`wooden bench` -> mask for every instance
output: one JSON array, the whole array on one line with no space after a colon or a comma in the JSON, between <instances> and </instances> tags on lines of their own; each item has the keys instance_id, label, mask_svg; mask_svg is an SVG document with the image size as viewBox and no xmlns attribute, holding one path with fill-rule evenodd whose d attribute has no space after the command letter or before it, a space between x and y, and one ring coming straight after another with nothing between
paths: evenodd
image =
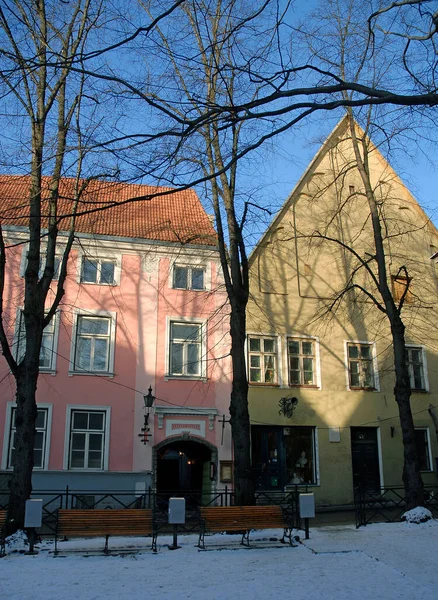
<instances>
[{"instance_id":1,"label":"wooden bench","mask_svg":"<svg viewBox=\"0 0 438 600\"><path fill-rule=\"evenodd\" d=\"M295 546L292 536L293 522L291 513L287 511L283 510L281 506L262 506L200 507L200 518L201 530L198 543L199 548L205 549L205 533L226 532L242 533L241 545L249 546L249 537L251 529L260 529L283 528L283 532L282 543L286 543L285 539L287 539L290 546Z\"/></svg>"},{"instance_id":2,"label":"wooden bench","mask_svg":"<svg viewBox=\"0 0 438 600\"><path fill-rule=\"evenodd\" d=\"M0 510L0 557L1 557L5 556L5 547L6 543L5 539L6 535L6 525L7 511L5 510Z\"/></svg>"},{"instance_id":3,"label":"wooden bench","mask_svg":"<svg viewBox=\"0 0 438 600\"><path fill-rule=\"evenodd\" d=\"M59 536L74 537L105 537L104 553L108 553L108 537L113 536L152 536L152 551L157 552L157 535L152 509L89 509L85 510L77 509L58 509L57 514L57 521L55 539L55 554L59 553L57 545Z\"/></svg>"}]
</instances>

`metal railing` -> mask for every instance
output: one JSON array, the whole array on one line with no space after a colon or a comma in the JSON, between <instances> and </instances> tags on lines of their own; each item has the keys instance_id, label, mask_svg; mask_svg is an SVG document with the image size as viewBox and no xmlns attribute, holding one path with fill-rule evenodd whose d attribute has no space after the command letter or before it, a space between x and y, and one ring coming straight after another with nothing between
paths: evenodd
<instances>
[{"instance_id":1,"label":"metal railing","mask_svg":"<svg viewBox=\"0 0 438 600\"><path fill-rule=\"evenodd\" d=\"M379 492L372 492L356 487L354 499L356 518L356 528L372 523L385 522L390 523L400 521L406 510L405 492L403 487L392 487L388 488L384 488ZM425 498L424 506L430 510L434 518L438 518L438 486L425 486L424 490Z\"/></svg>"},{"instance_id":2,"label":"metal railing","mask_svg":"<svg viewBox=\"0 0 438 600\"><path fill-rule=\"evenodd\" d=\"M158 492L150 488L143 493L130 492L113 490L79 490L71 489L67 486L65 490L41 491L36 490L32 492L31 498L41 498L43 502L43 513L41 535L50 535L56 532L56 514L58 509L101 509L146 508L153 509L161 528L166 526L167 520L168 503L170 497L184 497L186 501L186 524L180 527L180 532L190 532L196 529L199 523L198 510L200 506L234 506L234 492L226 486L213 492L204 492L200 490L169 490ZM256 492L256 504L265 504L280 505L292 515L294 527L298 529L302 528L298 510L299 496L298 488L286 492L268 491ZM8 503L8 492L1 490L0 495L0 508L7 509Z\"/></svg>"}]
</instances>

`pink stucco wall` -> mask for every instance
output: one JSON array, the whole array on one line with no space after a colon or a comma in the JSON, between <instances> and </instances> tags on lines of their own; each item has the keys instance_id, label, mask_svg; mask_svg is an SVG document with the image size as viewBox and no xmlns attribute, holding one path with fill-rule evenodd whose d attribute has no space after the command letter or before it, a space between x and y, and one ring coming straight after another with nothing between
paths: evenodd
<instances>
[{"instance_id":1,"label":"pink stucco wall","mask_svg":"<svg viewBox=\"0 0 438 600\"><path fill-rule=\"evenodd\" d=\"M160 443L165 437L167 429L157 427L157 419L152 419L151 425L153 442L145 447L138 438L143 421L143 396L152 384L157 406L216 408L219 415L228 413L230 388L230 369L228 337L229 324L224 291L219 291L216 264L209 262L211 290L202 292L175 290L169 286L170 258L121 250L122 262L120 285L110 286L77 283L78 251L74 250L69 260L69 274L62 303L55 375L40 373L36 401L53 404L49 469L60 470L65 468L64 461L67 407L82 405L111 407L110 428L109 471L151 470L152 445ZM114 377L76 374L69 375L69 366L74 312L79 309L111 311L117 313L116 338L114 361ZM206 380L171 379L167 377L166 364L168 321L172 318L193 318L207 321L208 368ZM4 319L8 333L13 338L17 307L22 303L23 279L19 276L22 246L18 246L8 257ZM0 451L3 447L7 403L14 401L15 391L14 380L3 358L0 363ZM217 421L211 430L206 417L206 440L217 447L221 445L221 427ZM227 450L223 447L224 458L229 459L231 450L228 442Z\"/></svg>"}]
</instances>

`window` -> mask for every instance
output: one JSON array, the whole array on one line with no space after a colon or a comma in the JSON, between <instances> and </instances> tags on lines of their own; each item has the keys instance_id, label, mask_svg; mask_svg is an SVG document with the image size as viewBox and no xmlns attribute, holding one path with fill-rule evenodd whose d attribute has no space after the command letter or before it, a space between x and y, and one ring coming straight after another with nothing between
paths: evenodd
<instances>
[{"instance_id":1,"label":"window","mask_svg":"<svg viewBox=\"0 0 438 600\"><path fill-rule=\"evenodd\" d=\"M428 388L426 380L425 366L425 354L422 347L413 347L406 347L407 357L407 363L409 371L410 385L412 391L427 391Z\"/></svg>"},{"instance_id":2,"label":"window","mask_svg":"<svg viewBox=\"0 0 438 600\"><path fill-rule=\"evenodd\" d=\"M75 330L75 339L74 350L73 371L80 372L105 373L110 373L113 371L114 351L115 316L110 314L100 315L90 315L78 315Z\"/></svg>"},{"instance_id":3,"label":"window","mask_svg":"<svg viewBox=\"0 0 438 600\"><path fill-rule=\"evenodd\" d=\"M309 339L289 338L287 343L288 349L289 385L293 386L297 385L310 386L317 386L316 375L316 344L315 340Z\"/></svg>"},{"instance_id":4,"label":"window","mask_svg":"<svg viewBox=\"0 0 438 600\"><path fill-rule=\"evenodd\" d=\"M202 362L203 342L203 327L201 323L170 322L170 358L169 362L170 368L170 375L178 376L201 377L203 370Z\"/></svg>"},{"instance_id":5,"label":"window","mask_svg":"<svg viewBox=\"0 0 438 600\"><path fill-rule=\"evenodd\" d=\"M57 281L59 278L62 259L60 256L55 256L54 259L54 273L52 279L53 281ZM44 253L40 255L40 263L39 267L38 278L41 279L43 275L46 261L46 254Z\"/></svg>"},{"instance_id":6,"label":"window","mask_svg":"<svg viewBox=\"0 0 438 600\"><path fill-rule=\"evenodd\" d=\"M108 415L106 410L92 410L72 409L70 417L70 431L69 454L68 467L71 469L94 469L103 470L105 467L105 459L106 433Z\"/></svg>"},{"instance_id":7,"label":"window","mask_svg":"<svg viewBox=\"0 0 438 600\"><path fill-rule=\"evenodd\" d=\"M202 267L192 267L175 265L173 269L173 288L177 289L194 290L200 291L205 289L205 269Z\"/></svg>"},{"instance_id":8,"label":"window","mask_svg":"<svg viewBox=\"0 0 438 600\"><path fill-rule=\"evenodd\" d=\"M413 303L413 297L411 283L411 278L400 276L392 276L393 297L395 302L400 302L401 299L404 293L405 295L404 302L409 303Z\"/></svg>"},{"instance_id":9,"label":"window","mask_svg":"<svg viewBox=\"0 0 438 600\"><path fill-rule=\"evenodd\" d=\"M258 337L250 336L248 344L249 354L249 379L251 383L275 384L277 381L277 343L275 338L271 337Z\"/></svg>"},{"instance_id":10,"label":"window","mask_svg":"<svg viewBox=\"0 0 438 600\"><path fill-rule=\"evenodd\" d=\"M34 468L40 469L47 468L48 451L47 444L47 438L49 414L49 407L44 408L38 408L37 413L37 418L35 424L36 431L35 438L33 459L34 457ZM7 468L13 468L15 449L15 443L16 427L15 423L16 415L16 407L12 407L11 410L10 431L8 447L7 462Z\"/></svg>"},{"instance_id":11,"label":"window","mask_svg":"<svg viewBox=\"0 0 438 600\"><path fill-rule=\"evenodd\" d=\"M317 435L316 428L309 426L297 426L285 427L252 425L251 430L252 467L257 489L268 490L284 490L284 485L314 485L318 483L317 451Z\"/></svg>"},{"instance_id":12,"label":"window","mask_svg":"<svg viewBox=\"0 0 438 600\"><path fill-rule=\"evenodd\" d=\"M99 259L83 257L81 273L81 283L92 283L104 285L116 285L116 261L113 259Z\"/></svg>"},{"instance_id":13,"label":"window","mask_svg":"<svg viewBox=\"0 0 438 600\"><path fill-rule=\"evenodd\" d=\"M39 367L41 371L55 371L56 367L56 352L58 328L58 315L55 314L48 325L44 328L43 333L39 359ZM26 349L26 337L24 317L21 309L18 314L18 325L16 329L16 361L20 363L24 356Z\"/></svg>"},{"instance_id":14,"label":"window","mask_svg":"<svg viewBox=\"0 0 438 600\"><path fill-rule=\"evenodd\" d=\"M430 448L428 430L426 429L415 429L415 441L417 452L418 457L420 465L420 470L425 471L431 471L431 465Z\"/></svg>"},{"instance_id":15,"label":"window","mask_svg":"<svg viewBox=\"0 0 438 600\"><path fill-rule=\"evenodd\" d=\"M62 260L62 256L63 255L59 254L54 256L54 273L52 279L53 281L57 281L59 278L60 271ZM42 278L46 262L46 256L47 256L45 251L41 251L40 254L39 265L38 278L41 279ZM20 275L24 277L27 266L28 255L27 251L23 252L20 269Z\"/></svg>"},{"instance_id":16,"label":"window","mask_svg":"<svg viewBox=\"0 0 438 600\"><path fill-rule=\"evenodd\" d=\"M376 389L373 361L373 345L366 343L347 343L348 359L349 387L353 389Z\"/></svg>"},{"instance_id":17,"label":"window","mask_svg":"<svg viewBox=\"0 0 438 600\"><path fill-rule=\"evenodd\" d=\"M297 485L302 484L317 484L315 456L315 429L312 427L291 427L283 429L283 439L285 450L285 462L287 478L289 484Z\"/></svg>"}]
</instances>

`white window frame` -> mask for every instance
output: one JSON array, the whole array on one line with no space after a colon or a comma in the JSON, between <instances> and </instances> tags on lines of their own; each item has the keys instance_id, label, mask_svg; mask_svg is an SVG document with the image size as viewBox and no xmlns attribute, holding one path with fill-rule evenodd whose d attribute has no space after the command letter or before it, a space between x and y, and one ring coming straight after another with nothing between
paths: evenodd
<instances>
[{"instance_id":1,"label":"white window frame","mask_svg":"<svg viewBox=\"0 0 438 600\"><path fill-rule=\"evenodd\" d=\"M52 357L50 367L39 367L39 371L42 373L49 373L54 374L56 373L58 341L60 318L60 311L56 311L52 318L51 323L53 323L53 328L51 354ZM12 347L15 360L19 360L19 341L20 327L23 317L23 307L19 307L16 312L16 317L14 333L13 347ZM44 330L43 335L44 337Z\"/></svg>"},{"instance_id":2,"label":"white window frame","mask_svg":"<svg viewBox=\"0 0 438 600\"><path fill-rule=\"evenodd\" d=\"M78 252L77 257L77 267L76 280L79 285L112 287L120 285L122 265L122 254L113 249L100 247L94 247L90 246L85 248ZM82 282L82 268L84 259L92 260L113 262L115 266L114 271L114 283L110 284L103 282L104 283L96 282Z\"/></svg>"},{"instance_id":3,"label":"white window frame","mask_svg":"<svg viewBox=\"0 0 438 600\"><path fill-rule=\"evenodd\" d=\"M256 333L248 332L246 339L246 360L248 383L251 386L268 386L281 387L283 380L281 367L282 363L281 339L279 335L275 334ZM273 382L252 382L250 378L251 361L250 356L253 354L259 354L263 358L265 351L259 353L251 352L250 347L250 338L267 339L272 339L275 343L275 376ZM265 367L262 364L260 367L262 374ZM265 353L270 355L272 353Z\"/></svg>"},{"instance_id":4,"label":"white window frame","mask_svg":"<svg viewBox=\"0 0 438 600\"><path fill-rule=\"evenodd\" d=\"M207 323L205 319L182 317L166 317L166 324L165 367L165 380L175 379L184 380L202 380L206 381L207 377ZM184 374L180 375L171 373L171 361L170 357L171 347L171 325L176 323L199 325L201 329L201 339L200 358L201 364L200 375L190 375Z\"/></svg>"},{"instance_id":5,"label":"white window frame","mask_svg":"<svg viewBox=\"0 0 438 600\"><path fill-rule=\"evenodd\" d=\"M79 283L82 285L96 285L110 287L120 285L120 263L117 258L110 256L95 256L83 254L81 255L81 259L79 271ZM97 271L96 273L97 277L97 281L84 281L82 277L84 264L85 260L97 262ZM113 282L109 283L101 280L101 270L103 262L114 263L114 275Z\"/></svg>"},{"instance_id":6,"label":"white window frame","mask_svg":"<svg viewBox=\"0 0 438 600\"><path fill-rule=\"evenodd\" d=\"M321 389L321 373L320 350L320 345L319 338L315 336L288 334L285 337L286 359L286 372L287 378L286 380L289 387L293 388L302 387L314 389ZM289 340L296 340L301 342L306 341L311 341L314 345L314 358L315 362L314 367L314 372L315 384L291 384L289 372L289 348L288 344Z\"/></svg>"},{"instance_id":7,"label":"white window frame","mask_svg":"<svg viewBox=\"0 0 438 600\"><path fill-rule=\"evenodd\" d=\"M66 424L65 437L64 452L63 469L68 471L81 472L101 472L109 470L109 461L110 431L111 407L107 406L83 405L71 405L67 405ZM71 435L72 415L74 411L97 412L101 412L105 413L104 439L103 460L103 464L102 468L81 468L77 467L73 468L70 467L70 455Z\"/></svg>"},{"instance_id":8,"label":"white window frame","mask_svg":"<svg viewBox=\"0 0 438 600\"><path fill-rule=\"evenodd\" d=\"M406 350L415 349L421 351L421 355L423 372L423 378L424 388L415 388L411 387L411 391L414 393L423 392L429 392L429 382L427 364L426 350L425 346L420 345L416 344L406 344ZM410 361L408 361L410 381L412 385L413 374L410 367Z\"/></svg>"},{"instance_id":9,"label":"white window frame","mask_svg":"<svg viewBox=\"0 0 438 600\"><path fill-rule=\"evenodd\" d=\"M114 375L114 362L116 335L116 313L111 311L93 311L77 310L74 314L74 320L72 330L72 338L70 356L69 375L85 375L113 377ZM75 368L76 354L76 343L78 332L78 324L79 318L83 316L93 318L101 318L99 317L109 318L111 323L110 327L109 342L108 371L88 371Z\"/></svg>"},{"instance_id":10,"label":"white window frame","mask_svg":"<svg viewBox=\"0 0 438 600\"><path fill-rule=\"evenodd\" d=\"M181 291L205 292L211 290L211 261L206 261L192 257L186 256L173 259L170 264L168 280L168 284L169 288ZM200 290L189 288L178 288L174 287L174 271L175 267L179 267L191 269L202 269L204 272L204 288Z\"/></svg>"},{"instance_id":11,"label":"white window frame","mask_svg":"<svg viewBox=\"0 0 438 600\"><path fill-rule=\"evenodd\" d=\"M380 385L378 369L376 342L354 340L344 340L345 365L346 381L346 389L350 391L357 391L380 392ZM372 388L352 387L350 385L350 376L349 359L348 348L349 344L358 345L366 345L371 347L371 360L373 371L374 386Z\"/></svg>"},{"instance_id":12,"label":"white window frame","mask_svg":"<svg viewBox=\"0 0 438 600\"><path fill-rule=\"evenodd\" d=\"M428 427L414 427L415 431L423 431L426 433L427 451L428 458L429 462L429 469L421 469L421 472L427 473L432 472L434 471L434 467L432 453L430 436L430 432Z\"/></svg>"},{"instance_id":13,"label":"white window frame","mask_svg":"<svg viewBox=\"0 0 438 600\"><path fill-rule=\"evenodd\" d=\"M17 408L17 404L14 402L8 402L6 406L6 414L4 436L1 469L10 471L13 469L9 465L10 445L13 410ZM44 455L43 453L42 467L34 467L34 470L39 471L48 470L50 453L50 446L52 422L52 411L53 405L48 403L41 403L37 402L37 409L43 410L47 411L45 434Z\"/></svg>"},{"instance_id":14,"label":"white window frame","mask_svg":"<svg viewBox=\"0 0 438 600\"><path fill-rule=\"evenodd\" d=\"M203 292L206 288L206 268L202 265L185 265L174 263L173 267L172 288L178 290L186 290L198 292ZM187 287L179 287L175 285L175 270L178 268L187 270ZM203 288L193 288L192 270L198 270L203 272Z\"/></svg>"},{"instance_id":15,"label":"white window frame","mask_svg":"<svg viewBox=\"0 0 438 600\"><path fill-rule=\"evenodd\" d=\"M27 259L29 248L29 244L26 244L23 249L21 257L20 266L20 276L24 278L27 265ZM56 282L59 278L59 274L64 254L65 249L60 248L55 251L55 260L58 259L59 261L59 266L57 270L55 267L54 277L53 275L52 281ZM43 272L42 267L46 257L46 247L42 246L40 250L40 265L38 274L38 278L41 279Z\"/></svg>"}]
</instances>

